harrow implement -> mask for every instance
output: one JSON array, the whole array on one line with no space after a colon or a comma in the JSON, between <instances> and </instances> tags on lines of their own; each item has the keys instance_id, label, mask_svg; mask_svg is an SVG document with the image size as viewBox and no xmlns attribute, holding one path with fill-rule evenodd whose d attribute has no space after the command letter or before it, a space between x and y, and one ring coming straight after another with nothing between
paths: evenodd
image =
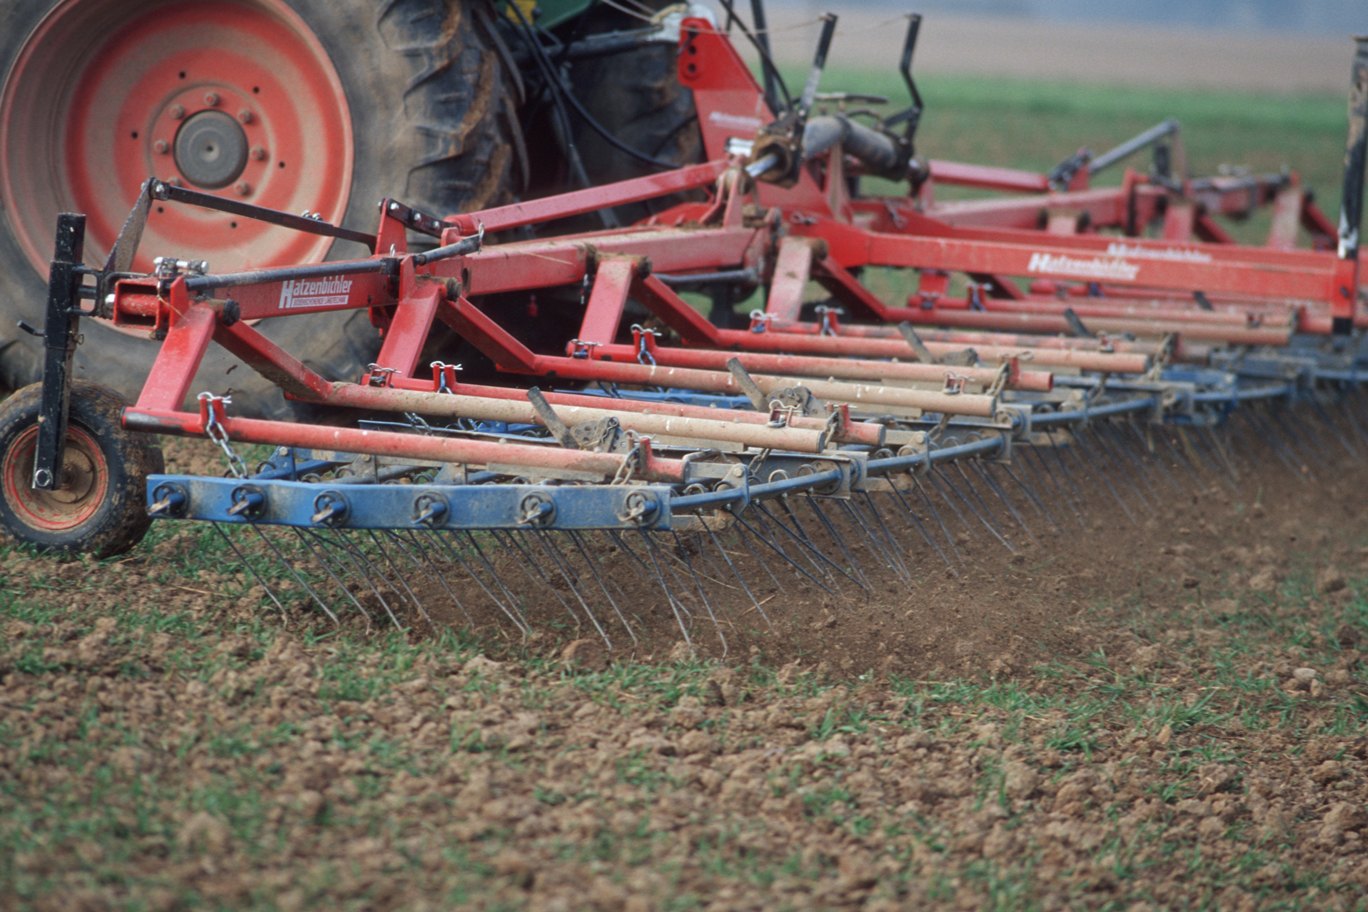
<instances>
[{"instance_id":1,"label":"harrow implement","mask_svg":"<svg viewBox=\"0 0 1368 912\"><path fill-rule=\"evenodd\" d=\"M1 525L11 537L47 548L108 554L133 546L153 519L203 521L281 606L295 596L336 619L345 607L398 624L500 622L527 638L544 610L560 611L614 645L665 615L691 644L697 621L708 619L724 651L731 626L768 622L765 603L794 587L834 600L866 597L883 585L913 586L929 565L960 569L966 539L1012 544L1086 521L1090 500L1101 496L1133 520L1176 492L1237 479L1241 453L1261 447L1296 472L1334 449L1362 462L1368 425L1357 391L1365 373L1357 245L1368 98L1368 42L1359 41L1343 211L1334 249L1286 250L1290 219L1326 247L1329 223L1290 178L1198 182L1162 169L1106 191L1087 188L1088 155L1048 176L915 160L911 144L921 104L909 71L918 20L911 21L902 64L914 106L874 126L810 111L835 17L829 19L805 95L778 115L723 34L704 19L685 22L679 78L694 91L710 162L663 174L444 219L384 199L373 236L148 180L103 269L83 266L83 216L61 216L50 282L44 383L13 396L0 411ZM130 269L148 213L158 204L211 207L365 245L368 256L312 265L215 275L207 264L160 257L149 274ZM327 378L268 340L254 324L364 308L384 340L377 360L357 382ZM162 341L138 402L116 410L97 386L70 378L80 320L98 318ZM308 422L235 416L228 388L195 394L200 360L217 343L309 409ZM223 478L165 474L151 435L207 436L223 449L231 471ZM1239 199L1275 206L1275 235L1264 248L1232 244L1213 218ZM663 200L694 194L632 227L556 236L556 222L628 203ZM464 382L460 365L430 360L439 324L454 332L510 385ZM575 334L550 346L526 341L534 312L550 305L574 316ZM1015 194L969 204L933 202L932 187L954 181ZM897 175L913 188L907 197L864 197L853 191L858 173ZM728 326L731 302L759 292L747 327ZM876 272L904 276L898 302L870 287ZM716 322L702 315L697 289L713 291ZM238 451L248 444L267 447L252 470ZM1173 137L1171 126L1130 146Z\"/></svg>"}]
</instances>

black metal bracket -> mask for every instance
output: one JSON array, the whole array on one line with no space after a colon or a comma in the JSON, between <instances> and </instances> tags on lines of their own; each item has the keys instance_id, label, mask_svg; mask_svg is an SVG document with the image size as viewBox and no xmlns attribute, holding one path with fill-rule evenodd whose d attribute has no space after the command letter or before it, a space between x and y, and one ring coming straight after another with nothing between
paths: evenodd
<instances>
[{"instance_id":1,"label":"black metal bracket","mask_svg":"<svg viewBox=\"0 0 1368 912\"><path fill-rule=\"evenodd\" d=\"M44 333L45 347L38 429L32 484L35 489L51 491L60 489L62 482L62 456L64 452L71 390L73 354L79 337L78 328L81 311L79 303L84 276L90 272L82 265L86 216L65 213L58 216L54 257L51 263Z\"/></svg>"},{"instance_id":2,"label":"black metal bracket","mask_svg":"<svg viewBox=\"0 0 1368 912\"><path fill-rule=\"evenodd\" d=\"M309 233L362 243L375 253L376 239L375 235L336 226L310 214L295 215L176 186L162 180L150 179L147 184L151 197L160 200L180 202L224 212Z\"/></svg>"},{"instance_id":3,"label":"black metal bracket","mask_svg":"<svg viewBox=\"0 0 1368 912\"><path fill-rule=\"evenodd\" d=\"M922 18L920 14L911 14L900 61L899 71L909 92L912 103L910 107L885 119L883 123L884 130L890 130L899 125L905 125L904 138L907 144L910 157L916 131L924 108L923 102L911 73L913 56L918 38Z\"/></svg>"}]
</instances>

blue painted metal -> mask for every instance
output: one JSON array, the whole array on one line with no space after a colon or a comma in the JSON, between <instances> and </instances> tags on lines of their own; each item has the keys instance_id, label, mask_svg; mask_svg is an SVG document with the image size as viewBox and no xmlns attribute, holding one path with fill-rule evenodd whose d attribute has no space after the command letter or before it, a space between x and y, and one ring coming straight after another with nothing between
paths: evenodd
<instances>
[{"instance_id":1,"label":"blue painted metal","mask_svg":"<svg viewBox=\"0 0 1368 912\"><path fill-rule=\"evenodd\" d=\"M153 512L158 517L293 526L305 528L474 530L479 529L670 529L670 489L666 486L417 484L413 485L309 483L261 478L240 479L174 475L150 475L147 486L149 508L161 501L170 501L166 508Z\"/></svg>"}]
</instances>

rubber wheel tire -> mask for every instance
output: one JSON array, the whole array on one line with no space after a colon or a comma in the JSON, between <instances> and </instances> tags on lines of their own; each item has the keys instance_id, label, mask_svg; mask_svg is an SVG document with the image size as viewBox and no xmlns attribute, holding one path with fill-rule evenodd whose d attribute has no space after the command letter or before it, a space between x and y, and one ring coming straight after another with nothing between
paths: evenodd
<instances>
[{"instance_id":1,"label":"rubber wheel tire","mask_svg":"<svg viewBox=\"0 0 1368 912\"><path fill-rule=\"evenodd\" d=\"M146 510L146 478L165 471L161 450L148 444L152 438L123 428L120 415L127 402L110 388L86 381L76 381L71 390L67 442L63 460L64 487L57 492L36 491L30 487L36 444L42 385L29 385L0 404L0 533L5 539L31 545L48 552L87 554L103 558L123 553L140 542L152 522Z\"/></svg>"},{"instance_id":2,"label":"rubber wheel tire","mask_svg":"<svg viewBox=\"0 0 1368 912\"><path fill-rule=\"evenodd\" d=\"M704 151L692 92L678 83L676 46L667 44L652 44L623 53L574 61L571 77L575 95L597 122L626 146L658 160L681 166L702 162ZM572 134L591 184L596 185L660 173L660 169L640 161L619 150L572 112ZM603 5L586 14L591 18L583 30L589 34L643 27L643 20ZM679 196L618 207L613 211L624 224L638 221L687 197ZM669 5L658 0L646 4L656 9Z\"/></svg>"},{"instance_id":3,"label":"rubber wheel tire","mask_svg":"<svg viewBox=\"0 0 1368 912\"><path fill-rule=\"evenodd\" d=\"M343 224L367 231L375 230L378 200L389 196L439 216L509 202L512 173L527 164L514 159L523 146L501 60L491 47L488 14L477 0L468 4L438 0L398 0L379 5L370 0L272 0L284 3L303 20L326 52L343 87L352 121L353 165ZM23 252L15 236L10 199L4 199L4 224L0 226L0 389L16 389L39 379L43 341L16 329L19 319L41 328L46 298L46 277ZM263 320L256 326L281 347L329 380L356 380L378 351L379 339L365 310ZM135 401L160 345L87 319L74 363L76 375L96 378ZM232 394L234 414L276 418L296 417L308 411L286 401L277 388L216 346L211 346L191 387L191 396L202 390ZM58 1L0 6L0 72L7 81L28 37ZM366 255L364 247L339 241L327 252L328 260ZM113 237L87 239L87 261L111 245ZM173 250L143 250L145 256L179 253ZM219 272L231 263L210 263Z\"/></svg>"}]
</instances>

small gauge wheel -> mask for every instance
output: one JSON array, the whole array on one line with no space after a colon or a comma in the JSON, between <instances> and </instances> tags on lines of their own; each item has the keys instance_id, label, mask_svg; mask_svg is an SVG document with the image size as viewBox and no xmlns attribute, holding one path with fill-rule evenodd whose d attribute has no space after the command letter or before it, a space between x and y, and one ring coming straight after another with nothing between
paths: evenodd
<instances>
[{"instance_id":1,"label":"small gauge wheel","mask_svg":"<svg viewBox=\"0 0 1368 912\"><path fill-rule=\"evenodd\" d=\"M86 381L75 381L71 392L67 435L61 462L61 486L53 491L34 489L32 482L38 439L41 384L25 387L0 404L0 535L11 541L32 545L45 551L107 557L125 552L142 540L151 522L145 506L146 476L163 472L162 453L143 435L123 428L120 417L125 401L111 389Z\"/></svg>"}]
</instances>

